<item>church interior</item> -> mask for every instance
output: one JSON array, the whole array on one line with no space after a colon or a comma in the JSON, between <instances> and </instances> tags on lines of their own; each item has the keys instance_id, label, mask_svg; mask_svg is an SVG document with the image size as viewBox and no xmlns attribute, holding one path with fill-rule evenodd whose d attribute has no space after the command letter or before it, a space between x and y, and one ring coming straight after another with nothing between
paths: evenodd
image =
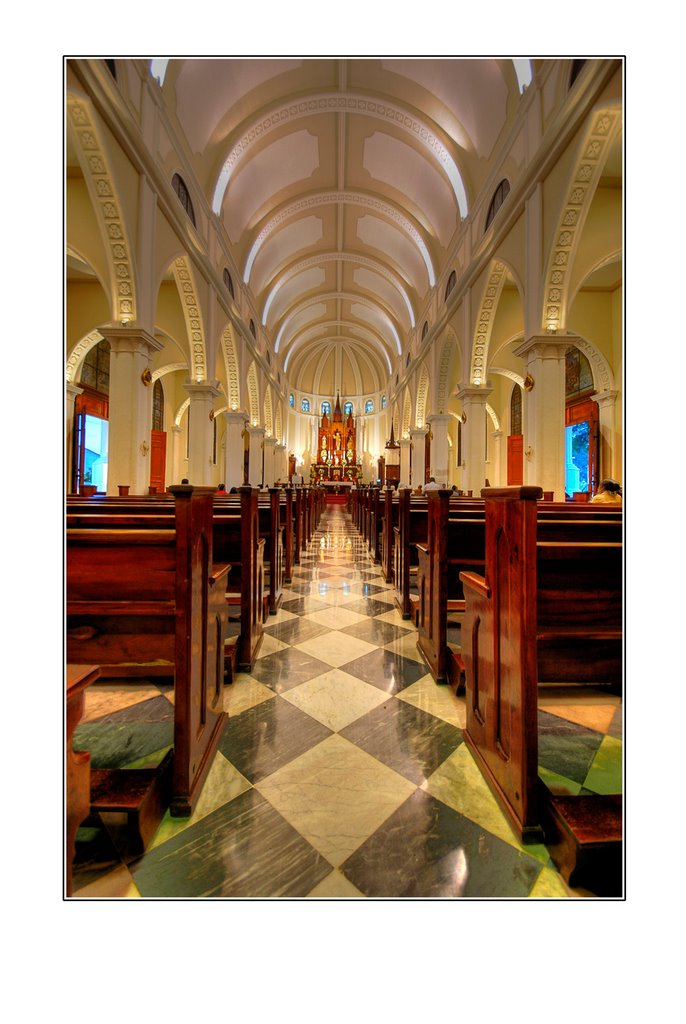
<instances>
[{"instance_id":1,"label":"church interior","mask_svg":"<svg viewBox=\"0 0 686 1024\"><path fill-rule=\"evenodd\" d=\"M72 541L83 544L91 507L108 511L111 534L122 530L117 514L168 516L221 487L214 509L245 524L248 506L289 505L287 530L301 543L268 608L266 594L281 569L265 567L265 607L252 648L216 686L221 725L196 798L179 814L164 808L141 842L125 807L90 802L64 864L70 901L125 899L398 899L611 900L623 897L624 708L621 688L590 678L540 689L534 712L538 764L526 768L559 797L615 802L614 876L611 885L568 872L540 831L518 832L469 740L473 671L462 618L456 621L457 663L467 676L466 690L439 682L425 654L417 619L397 604L398 578L375 552L364 518L368 502L387 499L387 520L405 492L418 507L431 477L449 504L512 491L562 510L567 519L589 515L603 479L623 484L625 439L624 264L624 63L622 58L76 58L64 61L65 276L64 457L68 566ZM73 606L67 580L67 662L97 666L96 678L81 676L80 712L67 750L96 772L158 768L178 742L181 688L159 671L157 645L122 659L150 670L112 676ZM227 616L243 637L244 589ZM141 547L133 575L153 579ZM617 526L621 559L621 511L601 507Z\"/></svg>"}]
</instances>

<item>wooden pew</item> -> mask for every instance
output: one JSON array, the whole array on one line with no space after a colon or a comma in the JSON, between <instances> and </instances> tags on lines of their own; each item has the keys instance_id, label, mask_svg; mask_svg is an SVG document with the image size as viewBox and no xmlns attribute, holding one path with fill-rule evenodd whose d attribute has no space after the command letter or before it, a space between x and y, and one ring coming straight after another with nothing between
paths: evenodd
<instances>
[{"instance_id":1,"label":"wooden pew","mask_svg":"<svg viewBox=\"0 0 686 1024\"><path fill-rule=\"evenodd\" d=\"M140 526L68 527L66 537L66 634L68 663L100 665L103 678L174 675L174 741L170 809L174 816L188 816L195 805L227 720L221 704L224 672L224 641L227 617L225 590L229 566L213 561L213 489L180 485L171 489L175 499L174 528L150 528L140 516ZM111 785L111 807L116 787Z\"/></svg>"},{"instance_id":2,"label":"wooden pew","mask_svg":"<svg viewBox=\"0 0 686 1024\"><path fill-rule=\"evenodd\" d=\"M381 543L381 566L386 583L393 583L393 561L394 529L398 524L398 500L397 493L393 487L386 487L384 494L384 514Z\"/></svg>"},{"instance_id":3,"label":"wooden pew","mask_svg":"<svg viewBox=\"0 0 686 1024\"><path fill-rule=\"evenodd\" d=\"M260 526L257 490L247 485L236 494L225 497L214 495L213 522L213 543L217 560L230 564L231 568L226 581L226 599L229 606L229 619L225 649L227 681L232 682L236 669L248 671L253 667L262 641L265 602L264 541L259 535ZM171 528L174 515L173 495L152 496L101 496L84 503L81 499L67 498L67 525L85 527L109 525L114 528L130 525L133 517L138 517L138 528ZM158 667L158 674L167 670Z\"/></svg>"},{"instance_id":4,"label":"wooden pew","mask_svg":"<svg viewBox=\"0 0 686 1024\"><path fill-rule=\"evenodd\" d=\"M567 836L552 824L555 814L564 815L564 803L551 795L538 779L537 705L539 684L563 682L590 684L622 690L622 557L621 524L611 524L616 539L593 539L606 524L601 517L586 526L587 515L561 527L559 520L537 519L539 487L484 489L486 516L486 574L462 573L466 605L461 644L466 673L466 727L463 735L482 773L516 833L525 842L537 842L545 835L569 878L582 885L594 844L616 865L621 854L621 824L616 803L600 797L584 801L587 810L574 803L575 815L566 810ZM595 827L584 830L578 823L593 817L589 810L602 804L604 814L594 818L606 821L602 836ZM566 848L564 858L559 851L560 843Z\"/></svg>"},{"instance_id":5,"label":"wooden pew","mask_svg":"<svg viewBox=\"0 0 686 1024\"><path fill-rule=\"evenodd\" d=\"M78 827L90 812L90 754L84 751L73 751L73 738L75 730L83 715L85 699L85 690L101 675L98 665L67 665L65 679L66 715L65 776L65 800L66 810L65 833L66 857L66 896L72 896L72 868L75 852L75 843Z\"/></svg>"}]
</instances>

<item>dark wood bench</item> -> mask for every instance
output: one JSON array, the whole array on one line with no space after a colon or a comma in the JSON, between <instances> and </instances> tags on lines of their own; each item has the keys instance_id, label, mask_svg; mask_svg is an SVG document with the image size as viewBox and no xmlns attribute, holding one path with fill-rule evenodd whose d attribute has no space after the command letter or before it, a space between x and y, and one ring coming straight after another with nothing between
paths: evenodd
<instances>
[{"instance_id":1,"label":"dark wood bench","mask_svg":"<svg viewBox=\"0 0 686 1024\"><path fill-rule=\"evenodd\" d=\"M623 603L622 577L623 553L621 521L610 521L610 538L603 517L594 517L590 505L579 518L547 519L538 516L539 487L484 489L486 525L485 574L461 573L466 605L462 636L462 653L466 675L466 741L491 789L516 833L525 843L549 838L552 857L558 857L568 877L582 885L593 843L616 856L621 824L616 800L612 811L601 798L570 805L555 800L538 778L538 742L537 719L539 686L554 683L594 685L621 692ZM597 827L586 831L593 841L585 846L583 820L599 802L605 804L606 842L601 842ZM571 824L566 830L559 824L565 817ZM559 855L560 843L566 848L564 858Z\"/></svg>"},{"instance_id":2,"label":"dark wood bench","mask_svg":"<svg viewBox=\"0 0 686 1024\"><path fill-rule=\"evenodd\" d=\"M226 581L230 566L213 561L213 489L180 485L172 489L175 501L174 527L156 528L145 524L145 519L115 528L108 525L83 527L68 525L66 533L66 646L68 663L99 665L103 678L174 676L174 734L170 808L174 816L188 816L195 805L227 720L222 705L224 670L224 642L227 622ZM111 802L115 789L109 785Z\"/></svg>"}]
</instances>

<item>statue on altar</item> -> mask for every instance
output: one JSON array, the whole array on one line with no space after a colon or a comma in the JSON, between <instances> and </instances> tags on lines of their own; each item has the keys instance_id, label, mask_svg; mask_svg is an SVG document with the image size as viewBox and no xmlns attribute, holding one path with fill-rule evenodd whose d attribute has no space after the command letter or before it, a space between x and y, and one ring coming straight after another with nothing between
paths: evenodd
<instances>
[{"instance_id":1,"label":"statue on altar","mask_svg":"<svg viewBox=\"0 0 686 1024\"><path fill-rule=\"evenodd\" d=\"M318 480L325 481L329 480L354 482L358 478L361 468L357 462L356 443L356 429L351 410L345 418L341 410L340 397L338 394L332 418L324 412L319 423L315 473Z\"/></svg>"}]
</instances>

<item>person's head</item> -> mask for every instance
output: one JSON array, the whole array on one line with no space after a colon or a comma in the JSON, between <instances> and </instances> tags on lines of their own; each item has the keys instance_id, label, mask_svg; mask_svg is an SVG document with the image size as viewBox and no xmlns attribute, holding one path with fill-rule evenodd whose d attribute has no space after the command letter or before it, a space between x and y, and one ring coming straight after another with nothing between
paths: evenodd
<instances>
[{"instance_id":1,"label":"person's head","mask_svg":"<svg viewBox=\"0 0 686 1024\"><path fill-rule=\"evenodd\" d=\"M622 497L622 489L620 484L616 481L610 478L601 481L598 487L597 493L605 493L616 494Z\"/></svg>"},{"instance_id":2,"label":"person's head","mask_svg":"<svg viewBox=\"0 0 686 1024\"><path fill-rule=\"evenodd\" d=\"M188 478L184 478L181 480L181 484L184 485L188 485L189 483L189 482Z\"/></svg>"},{"instance_id":3,"label":"person's head","mask_svg":"<svg viewBox=\"0 0 686 1024\"><path fill-rule=\"evenodd\" d=\"M435 483L435 478L434 476L430 476L430 478L429 482L431 483Z\"/></svg>"},{"instance_id":4,"label":"person's head","mask_svg":"<svg viewBox=\"0 0 686 1024\"><path fill-rule=\"evenodd\" d=\"M218 486L218 490L221 491L225 491L225 485L224 483L220 483Z\"/></svg>"}]
</instances>

